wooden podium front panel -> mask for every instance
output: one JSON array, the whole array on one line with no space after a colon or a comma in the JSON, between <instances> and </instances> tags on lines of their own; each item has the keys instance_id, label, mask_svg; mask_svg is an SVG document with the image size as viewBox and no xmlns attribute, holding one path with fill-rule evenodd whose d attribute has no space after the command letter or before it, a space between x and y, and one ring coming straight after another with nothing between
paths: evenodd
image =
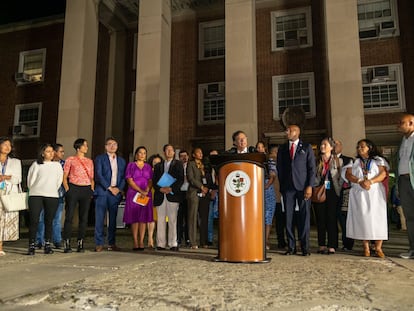
<instances>
[{"instance_id":1,"label":"wooden podium front panel","mask_svg":"<svg viewBox=\"0 0 414 311\"><path fill-rule=\"evenodd\" d=\"M238 262L257 262L265 260L264 213L264 169L256 164L247 162L231 162L222 166L219 171L219 185L220 189L219 204L219 250L218 259L223 261ZM249 176L250 182L250 188L244 195L238 196L232 195L226 187L226 180L229 175L236 171L241 171Z\"/></svg>"}]
</instances>

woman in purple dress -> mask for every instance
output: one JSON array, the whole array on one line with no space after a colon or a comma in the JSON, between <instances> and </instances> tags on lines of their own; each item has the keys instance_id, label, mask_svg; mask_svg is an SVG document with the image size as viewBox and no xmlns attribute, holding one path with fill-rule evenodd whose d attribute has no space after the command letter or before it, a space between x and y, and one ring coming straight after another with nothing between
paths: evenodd
<instances>
[{"instance_id":1,"label":"woman in purple dress","mask_svg":"<svg viewBox=\"0 0 414 311\"><path fill-rule=\"evenodd\" d=\"M144 146L140 146L135 151L135 162L128 163L125 176L128 186L126 197L126 203L123 220L126 224L130 224L134 242L133 251L140 251L144 250L144 239L147 223L153 222L152 193L151 194L153 172L151 166L146 162L147 151ZM147 202L136 203L138 198L143 199L147 200Z\"/></svg>"}]
</instances>

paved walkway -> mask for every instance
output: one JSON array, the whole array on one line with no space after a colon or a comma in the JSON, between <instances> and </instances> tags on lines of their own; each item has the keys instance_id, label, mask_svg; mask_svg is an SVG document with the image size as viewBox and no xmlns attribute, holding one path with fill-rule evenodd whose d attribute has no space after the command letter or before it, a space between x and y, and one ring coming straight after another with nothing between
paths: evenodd
<instances>
[{"instance_id":1,"label":"paved walkway","mask_svg":"<svg viewBox=\"0 0 414 311\"><path fill-rule=\"evenodd\" d=\"M387 259L363 258L360 241L353 253L338 253L334 255L320 255L313 253L310 257L294 256L284 256L282 251L272 250L268 254L272 262L261 264L243 264L217 263L212 260L217 254L217 249L182 249L178 252L146 250L142 252L132 252L129 230L119 230L119 244L126 251L96 253L92 251L94 245L91 238L85 242L89 249L84 253L65 254L60 250L51 255L45 255L40 252L34 256L25 256L27 239L4 243L7 256L0 258L0 310L175 310L406 310L414 310L414 260L398 259L397 254L407 249L406 234L395 231L390 233L390 240L383 245ZM315 232L312 231L311 245L316 246Z\"/></svg>"}]
</instances>

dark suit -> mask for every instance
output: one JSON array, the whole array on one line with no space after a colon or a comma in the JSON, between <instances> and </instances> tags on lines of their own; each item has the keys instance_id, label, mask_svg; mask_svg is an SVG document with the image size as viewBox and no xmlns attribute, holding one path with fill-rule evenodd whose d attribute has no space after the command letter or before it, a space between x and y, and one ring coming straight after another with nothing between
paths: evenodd
<instances>
[{"instance_id":1,"label":"dark suit","mask_svg":"<svg viewBox=\"0 0 414 311\"><path fill-rule=\"evenodd\" d=\"M107 210L109 215L108 234L108 245L115 245L116 222L118 206L122 198L122 192L115 196L107 189L111 186L112 170L110 162L109 155L106 153L97 156L94 163L95 171L95 243L98 247L104 245L104 221ZM118 156L117 157L117 177L116 186L119 190L123 191L125 187L125 173L126 163L124 159Z\"/></svg>"},{"instance_id":2,"label":"dark suit","mask_svg":"<svg viewBox=\"0 0 414 311\"><path fill-rule=\"evenodd\" d=\"M289 252L296 252L296 243L294 231L294 218L296 202L300 210L296 213L297 219L298 231L302 252L305 254L309 253L310 214L310 200L304 200L304 192L307 186L313 186L315 178L315 160L314 153L310 144L304 143L299 139L296 149L294 158L291 161L289 150L289 143L282 145L279 149L277 160L277 167L280 184L280 191L282 195L286 213L286 231L287 233Z\"/></svg>"},{"instance_id":3,"label":"dark suit","mask_svg":"<svg viewBox=\"0 0 414 311\"><path fill-rule=\"evenodd\" d=\"M168 216L168 244L170 248L177 247L177 216L179 204L183 199L180 189L184 181L184 170L182 162L175 159L171 161L168 171L169 174L177 180L170 186L172 189L172 193L165 194L161 192L158 183L164 172L164 168L166 163L165 161L158 163L154 168L153 183L154 191L154 206L156 206L158 215L157 224L157 246L160 247L165 248L167 243L166 236L166 216Z\"/></svg>"}]
</instances>

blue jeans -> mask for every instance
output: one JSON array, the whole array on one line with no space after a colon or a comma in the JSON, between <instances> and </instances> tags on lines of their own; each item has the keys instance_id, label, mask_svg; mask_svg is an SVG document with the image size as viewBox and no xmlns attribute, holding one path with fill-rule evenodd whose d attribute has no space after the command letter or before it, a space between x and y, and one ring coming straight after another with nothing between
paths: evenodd
<instances>
[{"instance_id":1,"label":"blue jeans","mask_svg":"<svg viewBox=\"0 0 414 311\"><path fill-rule=\"evenodd\" d=\"M214 230L214 223L215 209L217 209L218 205L218 195L216 195L214 199L210 201L209 206L208 225L208 242L213 242Z\"/></svg>"},{"instance_id":2,"label":"blue jeans","mask_svg":"<svg viewBox=\"0 0 414 311\"><path fill-rule=\"evenodd\" d=\"M99 195L95 197L95 244L98 246L103 246L105 241L104 234L104 221L107 210L108 212L108 236L107 234L108 241L108 245L111 246L116 244L115 238L116 232L116 221L118 209L119 204L121 200L121 195L114 196L110 191L106 191L104 195Z\"/></svg>"},{"instance_id":3,"label":"blue jeans","mask_svg":"<svg viewBox=\"0 0 414 311\"><path fill-rule=\"evenodd\" d=\"M52 239L54 244L61 243L62 239L61 232L62 231L61 220L64 204L64 200L63 198L59 198L58 208L57 208L55 216L53 219L52 226ZM42 210L39 217L39 223L37 229L36 239L36 243L39 244L43 245L45 241L44 240L45 225L44 222L44 211Z\"/></svg>"}]
</instances>

